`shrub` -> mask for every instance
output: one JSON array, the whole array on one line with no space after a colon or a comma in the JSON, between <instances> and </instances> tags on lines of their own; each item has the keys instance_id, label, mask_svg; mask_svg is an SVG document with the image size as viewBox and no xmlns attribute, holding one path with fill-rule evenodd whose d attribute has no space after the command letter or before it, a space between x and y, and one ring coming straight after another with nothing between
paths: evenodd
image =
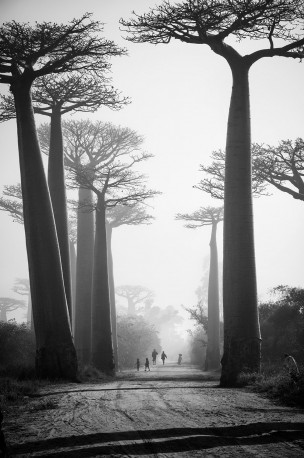
<instances>
[{"instance_id":1,"label":"shrub","mask_svg":"<svg viewBox=\"0 0 304 458\"><path fill-rule=\"evenodd\" d=\"M241 373L238 378L237 386L242 387L249 386L255 391L266 394L269 397L290 405L296 405L304 407L304 367L300 367L300 375L296 381L292 379L288 373L277 367L276 373L275 374L273 365L269 370L267 369L260 373Z\"/></svg>"},{"instance_id":2,"label":"shrub","mask_svg":"<svg viewBox=\"0 0 304 458\"><path fill-rule=\"evenodd\" d=\"M9 376L7 375L23 378L27 378L34 375L35 359L35 344L33 332L24 324L17 324L14 320L10 320L7 322L0 321L0 346L1 350L0 355L0 375Z\"/></svg>"}]
</instances>

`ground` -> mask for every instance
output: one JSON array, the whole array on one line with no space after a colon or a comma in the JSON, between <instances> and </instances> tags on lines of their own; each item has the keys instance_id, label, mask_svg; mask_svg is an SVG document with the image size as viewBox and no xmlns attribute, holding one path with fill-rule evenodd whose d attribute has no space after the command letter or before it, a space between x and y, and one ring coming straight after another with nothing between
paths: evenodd
<instances>
[{"instance_id":1,"label":"ground","mask_svg":"<svg viewBox=\"0 0 304 458\"><path fill-rule=\"evenodd\" d=\"M10 408L6 413L4 431L12 456L25 457L139 457L225 457L229 458L248 457L297 457L304 457L304 410L275 404L262 396L245 389L225 389L218 386L219 374L203 372L193 366L167 362L164 366L160 362L149 372L139 371L120 372L114 380L97 383L49 385L40 390L37 395L26 399L24 405Z\"/></svg>"}]
</instances>

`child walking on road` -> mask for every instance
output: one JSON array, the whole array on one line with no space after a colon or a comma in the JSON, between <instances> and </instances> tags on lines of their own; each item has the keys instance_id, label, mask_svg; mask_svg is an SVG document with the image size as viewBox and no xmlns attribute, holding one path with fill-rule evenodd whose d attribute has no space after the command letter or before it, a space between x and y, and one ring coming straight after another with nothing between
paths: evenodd
<instances>
[{"instance_id":1,"label":"child walking on road","mask_svg":"<svg viewBox=\"0 0 304 458\"><path fill-rule=\"evenodd\" d=\"M149 364L149 360L150 359L146 358L145 363L145 372L146 370L150 371Z\"/></svg>"}]
</instances>

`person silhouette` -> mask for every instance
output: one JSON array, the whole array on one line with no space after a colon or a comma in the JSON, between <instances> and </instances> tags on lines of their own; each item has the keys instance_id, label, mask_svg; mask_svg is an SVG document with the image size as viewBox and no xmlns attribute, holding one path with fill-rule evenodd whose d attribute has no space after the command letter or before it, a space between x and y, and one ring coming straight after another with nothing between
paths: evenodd
<instances>
[{"instance_id":1,"label":"person silhouette","mask_svg":"<svg viewBox=\"0 0 304 458\"><path fill-rule=\"evenodd\" d=\"M156 358L158 354L159 353L155 350L157 349L153 349L152 356L152 361L153 365L156 365Z\"/></svg>"},{"instance_id":2,"label":"person silhouette","mask_svg":"<svg viewBox=\"0 0 304 458\"><path fill-rule=\"evenodd\" d=\"M149 359L147 358L146 357L145 364L145 372L146 370L150 371L149 363Z\"/></svg>"},{"instance_id":3,"label":"person silhouette","mask_svg":"<svg viewBox=\"0 0 304 458\"><path fill-rule=\"evenodd\" d=\"M165 364L165 360L167 357L167 356L164 351L163 351L161 355L161 358L163 362L163 366Z\"/></svg>"}]
</instances>

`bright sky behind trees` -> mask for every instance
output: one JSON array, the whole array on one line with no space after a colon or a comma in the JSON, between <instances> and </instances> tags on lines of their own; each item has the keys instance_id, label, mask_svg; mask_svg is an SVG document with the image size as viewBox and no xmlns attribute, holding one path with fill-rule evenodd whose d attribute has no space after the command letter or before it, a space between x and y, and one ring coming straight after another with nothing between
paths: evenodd
<instances>
[{"instance_id":1,"label":"bright sky behind trees","mask_svg":"<svg viewBox=\"0 0 304 458\"><path fill-rule=\"evenodd\" d=\"M208 196L193 187L203 176L198 170L200 164L209 162L211 151L225 147L226 128L231 87L230 71L225 61L206 46L185 44L174 41L167 45L133 44L122 39L125 34L119 30L119 18L130 18L132 10L142 14L155 4L156 0L54 0L50 2L38 0L0 0L0 16L2 21L43 21L66 22L87 12L93 12L93 18L105 23L104 36L127 48L129 56L112 59L113 81L115 87L131 98L132 103L118 112L103 108L93 114L73 114L74 118L90 118L130 127L145 137L144 149L155 156L142 167L149 175L149 186L164 193L152 202L148 212L154 214L156 220L151 226L121 227L113 231L113 250L116 284L140 284L156 292L155 304L160 306L185 304L189 308L197 302L195 292L203 274L203 266L208 265L210 232L207 227L194 231L184 228L182 222L175 220L175 213L190 213L203 206L219 204ZM269 188L273 195L254 199L258 291L261 296L269 289L279 284L304 287L303 255L304 251L304 204ZM304 63L282 58L262 59L250 71L251 99L252 141L277 145L280 140L304 137L304 93L302 89L304 77ZM10 291L16 277L28 277L23 228L1 211L0 216L1 233L0 244L0 296L14 295ZM15 120L0 125L1 164L0 186L15 184L20 180ZM235 46L243 54L256 48L259 43L246 41ZM222 233L219 229L218 238L220 254ZM37 124L45 120L38 117ZM7 91L3 85L0 92Z\"/></svg>"}]
</instances>

